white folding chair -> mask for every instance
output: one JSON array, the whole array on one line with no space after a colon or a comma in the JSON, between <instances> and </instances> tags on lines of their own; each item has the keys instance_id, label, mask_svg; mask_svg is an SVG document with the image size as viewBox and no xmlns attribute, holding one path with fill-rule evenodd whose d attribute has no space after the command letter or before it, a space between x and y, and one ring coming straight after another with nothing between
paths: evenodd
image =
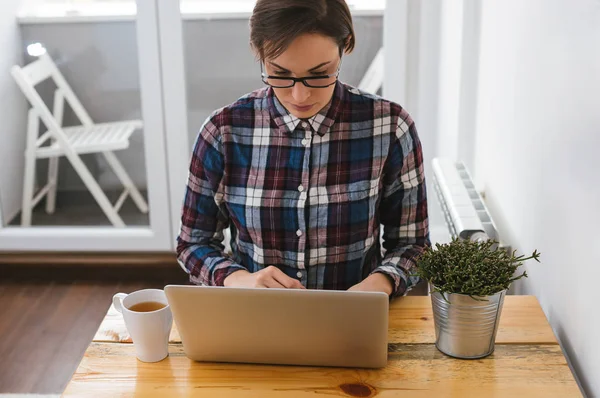
<instances>
[{"instance_id":1,"label":"white folding chair","mask_svg":"<svg viewBox=\"0 0 600 398\"><path fill-rule=\"evenodd\" d=\"M376 94L381 87L383 83L384 67L384 52L382 46L378 51L368 68L365 74L361 80L357 88L362 91L373 94Z\"/></svg>"},{"instance_id":2,"label":"white folding chair","mask_svg":"<svg viewBox=\"0 0 600 398\"><path fill-rule=\"evenodd\" d=\"M143 126L142 121L136 120L108 123L94 123L48 54L44 54L37 60L24 67L13 66L10 72L31 105L28 116L27 140L25 154L25 175L23 192L21 226L31 226L32 210L46 194L46 212L52 214L55 209L59 157L65 156L81 178L85 185L110 221L116 227L126 226L118 213L126 198L130 196L141 212L147 213L149 206L113 152L128 148L130 135ZM114 206L109 200L89 170L81 160L80 154L102 153L109 164L125 188ZM57 87L54 96L53 112L50 111L36 90L35 85L51 77ZM34 197L35 181L35 161L42 158L49 158L48 179L47 183ZM82 125L62 128L63 111L65 101L71 107ZM47 130L38 138L40 119Z\"/></svg>"}]
</instances>

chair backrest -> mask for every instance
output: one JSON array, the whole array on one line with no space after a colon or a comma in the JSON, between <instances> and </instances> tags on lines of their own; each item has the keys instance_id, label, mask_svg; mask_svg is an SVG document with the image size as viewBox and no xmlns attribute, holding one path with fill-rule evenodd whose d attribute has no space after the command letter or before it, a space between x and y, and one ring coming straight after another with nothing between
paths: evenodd
<instances>
[{"instance_id":1,"label":"chair backrest","mask_svg":"<svg viewBox=\"0 0 600 398\"><path fill-rule=\"evenodd\" d=\"M377 92L381 87L383 83L384 67L384 52L382 46L374 58L357 88L362 91L373 94L377 94Z\"/></svg>"},{"instance_id":2,"label":"chair backrest","mask_svg":"<svg viewBox=\"0 0 600 398\"><path fill-rule=\"evenodd\" d=\"M16 65L11 68L11 74L28 100L50 132L54 135L59 134L57 127L62 126L62 115L65 101L69 104L80 121L84 125L94 125L93 121L74 93L73 91L48 54L43 54L35 61L23 67ZM57 87L54 97L54 111L52 114L36 90L34 86L51 77Z\"/></svg>"},{"instance_id":3,"label":"chair backrest","mask_svg":"<svg viewBox=\"0 0 600 398\"><path fill-rule=\"evenodd\" d=\"M31 117L39 117L46 127L48 131L36 141L38 133L37 129L28 128L28 145L40 146L49 138L56 140L63 149L70 151L68 139L62 129L62 123L64 107L64 102L67 101L83 125L89 126L94 124L92 120L48 54L43 54L35 61L24 67L16 65L11 68L11 74L32 107L30 111L30 124L32 120ZM51 77L57 87L54 96L54 109L51 113L34 86Z\"/></svg>"},{"instance_id":4,"label":"chair backrest","mask_svg":"<svg viewBox=\"0 0 600 398\"><path fill-rule=\"evenodd\" d=\"M53 71L51 66L53 63L49 56L46 54L44 54L35 61L23 67L18 67L26 78L29 83L34 86L47 79L51 77Z\"/></svg>"}]
</instances>

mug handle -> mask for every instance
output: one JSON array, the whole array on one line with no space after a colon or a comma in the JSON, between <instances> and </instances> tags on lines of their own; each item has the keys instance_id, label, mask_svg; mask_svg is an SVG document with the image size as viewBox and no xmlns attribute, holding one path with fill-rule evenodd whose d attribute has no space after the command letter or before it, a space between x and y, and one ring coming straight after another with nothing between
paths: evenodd
<instances>
[{"instance_id":1,"label":"mug handle","mask_svg":"<svg viewBox=\"0 0 600 398\"><path fill-rule=\"evenodd\" d=\"M113 304L115 308L119 313L123 313L123 306L122 302L125 297L127 297L127 294L123 293L118 293L113 296Z\"/></svg>"}]
</instances>

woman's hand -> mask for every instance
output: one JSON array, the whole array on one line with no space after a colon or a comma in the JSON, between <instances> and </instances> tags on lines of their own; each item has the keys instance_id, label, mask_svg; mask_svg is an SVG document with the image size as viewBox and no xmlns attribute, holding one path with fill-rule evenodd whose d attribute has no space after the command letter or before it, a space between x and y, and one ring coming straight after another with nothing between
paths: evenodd
<instances>
[{"instance_id":1,"label":"woman's hand","mask_svg":"<svg viewBox=\"0 0 600 398\"><path fill-rule=\"evenodd\" d=\"M362 291L379 292L383 292L389 295L392 293L393 289L391 282L385 274L379 273L373 273L361 282L349 288L348 291Z\"/></svg>"},{"instance_id":2,"label":"woman's hand","mask_svg":"<svg viewBox=\"0 0 600 398\"><path fill-rule=\"evenodd\" d=\"M288 276L281 270L274 266L269 266L254 273L243 270L236 271L229 275L224 281L224 286L229 287L271 288L279 288L302 289L306 289L299 281Z\"/></svg>"}]
</instances>

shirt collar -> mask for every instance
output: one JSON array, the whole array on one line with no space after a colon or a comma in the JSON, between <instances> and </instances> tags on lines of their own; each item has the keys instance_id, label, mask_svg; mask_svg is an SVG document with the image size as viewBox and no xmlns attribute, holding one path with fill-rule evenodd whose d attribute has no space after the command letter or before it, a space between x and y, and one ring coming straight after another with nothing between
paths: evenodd
<instances>
[{"instance_id":1,"label":"shirt collar","mask_svg":"<svg viewBox=\"0 0 600 398\"><path fill-rule=\"evenodd\" d=\"M340 110L345 90L343 84L337 80L332 98L328 104L316 114L310 118L305 120L310 124L313 131L322 136L331 128L335 121ZM280 103L271 87L267 88L267 102L270 114L278 127L280 132L285 133L291 133L295 130L297 126L302 120L288 112L286 108Z\"/></svg>"}]
</instances>

